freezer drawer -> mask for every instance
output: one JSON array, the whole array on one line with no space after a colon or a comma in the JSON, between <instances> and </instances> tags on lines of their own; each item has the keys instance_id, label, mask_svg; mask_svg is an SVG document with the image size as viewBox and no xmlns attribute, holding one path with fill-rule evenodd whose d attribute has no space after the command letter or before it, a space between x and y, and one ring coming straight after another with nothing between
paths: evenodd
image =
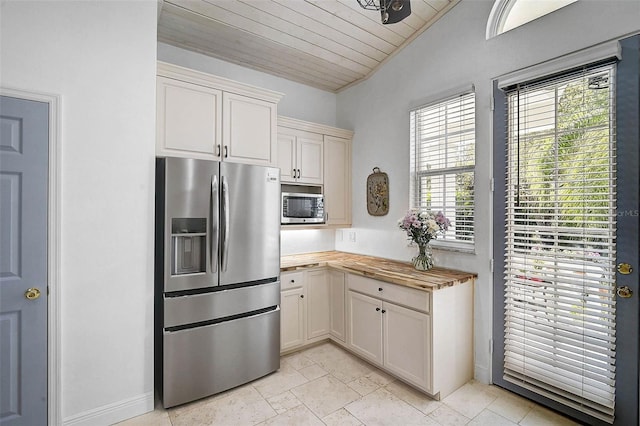
<instances>
[{"instance_id":1,"label":"freezer drawer","mask_svg":"<svg viewBox=\"0 0 640 426\"><path fill-rule=\"evenodd\" d=\"M280 368L280 308L252 316L207 326L172 332L165 332L163 336L163 381L162 400L165 408L181 404L214 394L243 384L273 372Z\"/></svg>"},{"instance_id":2,"label":"freezer drawer","mask_svg":"<svg viewBox=\"0 0 640 426\"><path fill-rule=\"evenodd\" d=\"M279 305L280 301L280 281L244 287L199 294L164 298L164 328L218 319Z\"/></svg>"}]
</instances>

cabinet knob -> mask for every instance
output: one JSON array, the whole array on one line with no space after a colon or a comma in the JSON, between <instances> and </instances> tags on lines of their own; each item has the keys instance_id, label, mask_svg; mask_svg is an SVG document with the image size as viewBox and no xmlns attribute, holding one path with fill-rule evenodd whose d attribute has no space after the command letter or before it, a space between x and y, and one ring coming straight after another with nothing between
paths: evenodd
<instances>
[{"instance_id":1,"label":"cabinet knob","mask_svg":"<svg viewBox=\"0 0 640 426\"><path fill-rule=\"evenodd\" d=\"M376 309L376 311L380 311L381 310L378 306Z\"/></svg>"},{"instance_id":2,"label":"cabinet knob","mask_svg":"<svg viewBox=\"0 0 640 426\"><path fill-rule=\"evenodd\" d=\"M383 289L384 288L380 287L379 286L378 291L383 291Z\"/></svg>"},{"instance_id":3,"label":"cabinet knob","mask_svg":"<svg viewBox=\"0 0 640 426\"><path fill-rule=\"evenodd\" d=\"M292 283L295 283L295 280L293 279L292 278L290 282Z\"/></svg>"},{"instance_id":4,"label":"cabinet knob","mask_svg":"<svg viewBox=\"0 0 640 426\"><path fill-rule=\"evenodd\" d=\"M382 312L383 314L387 311L383 309Z\"/></svg>"},{"instance_id":5,"label":"cabinet knob","mask_svg":"<svg viewBox=\"0 0 640 426\"><path fill-rule=\"evenodd\" d=\"M304 295L300 295L300 298L304 298Z\"/></svg>"}]
</instances>

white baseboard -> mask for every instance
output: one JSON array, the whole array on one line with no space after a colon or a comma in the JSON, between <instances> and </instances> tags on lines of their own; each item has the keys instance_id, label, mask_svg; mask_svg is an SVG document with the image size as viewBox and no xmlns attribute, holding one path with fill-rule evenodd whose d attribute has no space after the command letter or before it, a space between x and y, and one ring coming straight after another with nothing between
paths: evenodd
<instances>
[{"instance_id":1,"label":"white baseboard","mask_svg":"<svg viewBox=\"0 0 640 426\"><path fill-rule=\"evenodd\" d=\"M63 425L77 425L86 426L109 425L134 417L141 415L154 410L154 392L152 391L147 393L80 413L63 419Z\"/></svg>"}]
</instances>

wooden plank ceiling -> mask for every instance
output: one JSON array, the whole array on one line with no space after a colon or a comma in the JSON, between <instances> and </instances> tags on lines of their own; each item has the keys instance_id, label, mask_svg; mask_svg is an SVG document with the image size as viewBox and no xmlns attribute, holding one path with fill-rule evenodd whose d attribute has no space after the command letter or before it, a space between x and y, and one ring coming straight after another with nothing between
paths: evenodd
<instances>
[{"instance_id":1,"label":"wooden plank ceiling","mask_svg":"<svg viewBox=\"0 0 640 426\"><path fill-rule=\"evenodd\" d=\"M379 11L363 10L355 0L161 0L158 27L158 41L203 54L325 90L336 92L369 77L385 61L409 43L455 5L460 0L411 0L412 14L399 23L382 25Z\"/></svg>"}]
</instances>

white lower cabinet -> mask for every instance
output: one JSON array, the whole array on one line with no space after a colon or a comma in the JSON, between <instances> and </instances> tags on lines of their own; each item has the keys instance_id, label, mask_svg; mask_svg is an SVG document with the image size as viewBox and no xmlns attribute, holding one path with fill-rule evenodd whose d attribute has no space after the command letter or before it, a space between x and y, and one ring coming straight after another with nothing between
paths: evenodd
<instances>
[{"instance_id":1,"label":"white lower cabinet","mask_svg":"<svg viewBox=\"0 0 640 426\"><path fill-rule=\"evenodd\" d=\"M325 268L281 273L281 352L291 351L307 344L314 343L329 338L333 333L333 327L344 335L344 273L329 271ZM336 286L339 287L342 282L342 296L336 293ZM342 317L342 326L338 323ZM338 276L342 274L342 281Z\"/></svg>"},{"instance_id":2,"label":"white lower cabinet","mask_svg":"<svg viewBox=\"0 0 640 426\"><path fill-rule=\"evenodd\" d=\"M302 287L299 287L281 291L281 351L283 351L301 346L305 341L305 310L304 291Z\"/></svg>"},{"instance_id":3,"label":"white lower cabinet","mask_svg":"<svg viewBox=\"0 0 640 426\"><path fill-rule=\"evenodd\" d=\"M281 273L281 352L289 352L329 338L350 351L393 375L438 399L445 397L473 378L473 279L432 291L426 291L382 281L330 268L321 268Z\"/></svg>"},{"instance_id":4,"label":"white lower cabinet","mask_svg":"<svg viewBox=\"0 0 640 426\"><path fill-rule=\"evenodd\" d=\"M314 270L305 272L305 283L308 297L307 302L307 339L319 338L328 336L330 331L330 296L326 270Z\"/></svg>"},{"instance_id":5,"label":"white lower cabinet","mask_svg":"<svg viewBox=\"0 0 640 426\"><path fill-rule=\"evenodd\" d=\"M377 364L383 364L383 348L382 303L380 300L351 291L348 292L349 331L348 336L349 336L348 345L350 349L365 358Z\"/></svg>"},{"instance_id":6,"label":"white lower cabinet","mask_svg":"<svg viewBox=\"0 0 640 426\"><path fill-rule=\"evenodd\" d=\"M348 294L349 306L349 336L348 347L355 352L368 360L385 368L390 372L423 388L430 388L429 353L430 331L430 319L428 315L349 290Z\"/></svg>"},{"instance_id":7,"label":"white lower cabinet","mask_svg":"<svg viewBox=\"0 0 640 426\"><path fill-rule=\"evenodd\" d=\"M388 372L439 399L443 398L473 378L473 280L432 291L424 291L385 282L353 274L347 274L347 317L348 321L347 348Z\"/></svg>"},{"instance_id":8,"label":"white lower cabinet","mask_svg":"<svg viewBox=\"0 0 640 426\"><path fill-rule=\"evenodd\" d=\"M431 366L430 352L431 332L429 315L383 301L383 334L384 338L383 351L384 366L391 372L423 388L431 388L431 383L430 364Z\"/></svg>"}]
</instances>

